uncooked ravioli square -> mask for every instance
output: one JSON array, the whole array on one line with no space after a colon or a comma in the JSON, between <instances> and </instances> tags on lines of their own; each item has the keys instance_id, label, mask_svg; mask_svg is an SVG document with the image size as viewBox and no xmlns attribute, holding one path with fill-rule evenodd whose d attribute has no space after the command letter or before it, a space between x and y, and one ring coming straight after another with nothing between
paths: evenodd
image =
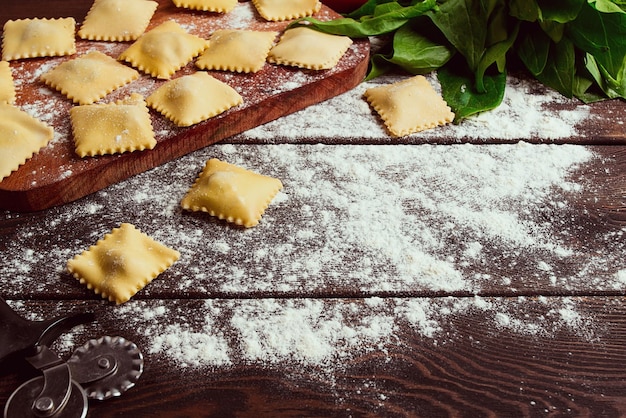
<instances>
[{"instance_id":1,"label":"uncooked ravioli square","mask_svg":"<svg viewBox=\"0 0 626 418\"><path fill-rule=\"evenodd\" d=\"M312 15L320 10L321 6L321 2L318 0L252 0L255 7L261 16L268 21L281 21L295 19Z\"/></svg>"},{"instance_id":2,"label":"uncooked ravioli square","mask_svg":"<svg viewBox=\"0 0 626 418\"><path fill-rule=\"evenodd\" d=\"M76 53L75 36L76 21L72 18L48 19L29 19L10 20L5 23L3 31L2 56L5 61L27 58L60 56L69 55Z\"/></svg>"},{"instance_id":3,"label":"uncooked ravioli square","mask_svg":"<svg viewBox=\"0 0 626 418\"><path fill-rule=\"evenodd\" d=\"M11 104L15 102L16 97L15 88L12 75L11 69L9 63L5 61L0 61L0 103L7 103Z\"/></svg>"},{"instance_id":4,"label":"uncooked ravioli square","mask_svg":"<svg viewBox=\"0 0 626 418\"><path fill-rule=\"evenodd\" d=\"M196 66L201 69L210 70L223 70L247 73L259 71L265 64L268 53L271 48L278 33L277 32L245 30L232 30L224 29L222 30L216 30L211 36L209 40L208 46L196 61Z\"/></svg>"},{"instance_id":5,"label":"uncooked ravioli square","mask_svg":"<svg viewBox=\"0 0 626 418\"><path fill-rule=\"evenodd\" d=\"M441 96L437 93L424 76L418 75L392 84L374 87L367 89L364 94L365 98L381 117L388 130L395 136L402 136L447 124L454 120L454 114Z\"/></svg>"},{"instance_id":6,"label":"uncooked ravioli square","mask_svg":"<svg viewBox=\"0 0 626 418\"><path fill-rule=\"evenodd\" d=\"M177 71L201 53L207 46L206 40L188 33L175 21L169 20L142 35L120 55L119 59L128 63L143 72L160 79L168 79Z\"/></svg>"},{"instance_id":7,"label":"uncooked ravioli square","mask_svg":"<svg viewBox=\"0 0 626 418\"><path fill-rule=\"evenodd\" d=\"M90 104L104 97L116 89L125 85L138 78L140 74L135 70L124 65L109 56L98 51L91 51L81 56L64 62L42 75L41 80L47 85L61 92L76 103L83 104Z\"/></svg>"},{"instance_id":8,"label":"uncooked ravioli square","mask_svg":"<svg viewBox=\"0 0 626 418\"><path fill-rule=\"evenodd\" d=\"M15 171L43 147L47 145L54 135L53 129L42 122L36 119L24 111L8 103L0 103L0 181Z\"/></svg>"},{"instance_id":9,"label":"uncooked ravioli square","mask_svg":"<svg viewBox=\"0 0 626 418\"><path fill-rule=\"evenodd\" d=\"M103 298L119 304L127 301L160 274L167 269L180 257L180 253L153 239L129 223L122 223L119 228L115 228L87 250L67 262L67 270L78 280Z\"/></svg>"},{"instance_id":10,"label":"uncooked ravioli square","mask_svg":"<svg viewBox=\"0 0 626 418\"><path fill-rule=\"evenodd\" d=\"M183 76L167 82L154 91L146 100L150 107L164 115L178 126L184 127L196 124L224 112L229 109L242 103L243 99L233 88L204 72L198 72L191 75Z\"/></svg>"},{"instance_id":11,"label":"uncooked ravioli square","mask_svg":"<svg viewBox=\"0 0 626 418\"><path fill-rule=\"evenodd\" d=\"M281 37L279 41L270 51L268 57L268 61L272 63L299 67L309 69L320 70L329 69L335 66L351 45L352 41L349 37L329 34L317 31L313 29L302 26L286 30Z\"/></svg>"},{"instance_id":12,"label":"uncooked ravioli square","mask_svg":"<svg viewBox=\"0 0 626 418\"><path fill-rule=\"evenodd\" d=\"M70 109L70 117L74 139L76 153L81 157L138 151L155 148L156 142L147 105L140 94L134 93L127 98L113 103L76 106Z\"/></svg>"},{"instance_id":13,"label":"uncooked ravioli square","mask_svg":"<svg viewBox=\"0 0 626 418\"><path fill-rule=\"evenodd\" d=\"M238 4L238 0L172 0L176 7L189 9L193 10L197 10L221 13L227 13L233 10Z\"/></svg>"},{"instance_id":14,"label":"uncooked ravioli square","mask_svg":"<svg viewBox=\"0 0 626 418\"><path fill-rule=\"evenodd\" d=\"M125 41L136 40L146 29L158 5L157 2L149 0L95 0L78 32L79 36L84 39L110 41Z\"/></svg>"},{"instance_id":15,"label":"uncooked ravioli square","mask_svg":"<svg viewBox=\"0 0 626 418\"><path fill-rule=\"evenodd\" d=\"M266 209L274 197L283 188L282 183L279 179L259 174L235 165L214 158L207 161L203 170L180 203L184 210L206 212L226 221L249 228L257 225Z\"/></svg>"}]
</instances>

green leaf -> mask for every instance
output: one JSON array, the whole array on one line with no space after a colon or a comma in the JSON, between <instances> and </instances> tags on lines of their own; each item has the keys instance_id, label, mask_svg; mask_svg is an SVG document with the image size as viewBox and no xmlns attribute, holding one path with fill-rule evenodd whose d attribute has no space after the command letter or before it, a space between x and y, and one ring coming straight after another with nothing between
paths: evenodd
<instances>
[{"instance_id":1,"label":"green leaf","mask_svg":"<svg viewBox=\"0 0 626 418\"><path fill-rule=\"evenodd\" d=\"M526 30L521 38L517 48L517 54L528 70L535 76L543 72L547 63L551 42L549 37L543 32L539 30Z\"/></svg>"},{"instance_id":2,"label":"green leaf","mask_svg":"<svg viewBox=\"0 0 626 418\"><path fill-rule=\"evenodd\" d=\"M485 47L487 33L488 11L482 1L462 0L448 0L439 6L437 10L427 12L426 14L440 30L451 44L466 58L470 70L474 72L477 68Z\"/></svg>"},{"instance_id":3,"label":"green leaf","mask_svg":"<svg viewBox=\"0 0 626 418\"><path fill-rule=\"evenodd\" d=\"M592 55L587 54L585 58L585 66L603 92L610 98L616 98L620 97L626 99L626 68L614 78L610 75L600 66Z\"/></svg>"},{"instance_id":4,"label":"green leaf","mask_svg":"<svg viewBox=\"0 0 626 418\"><path fill-rule=\"evenodd\" d=\"M541 11L541 20L546 21L551 21L561 23L565 23L574 20L578 15L582 7L586 0L536 0Z\"/></svg>"},{"instance_id":5,"label":"green leaf","mask_svg":"<svg viewBox=\"0 0 626 418\"><path fill-rule=\"evenodd\" d=\"M577 47L593 56L597 61L613 78L617 78L619 73L623 72L623 68L625 64L626 48L626 13L603 13L590 6L586 6L576 20L567 25L567 34Z\"/></svg>"},{"instance_id":6,"label":"green leaf","mask_svg":"<svg viewBox=\"0 0 626 418\"><path fill-rule=\"evenodd\" d=\"M552 21L540 21L539 26L543 31L545 33L556 43L560 42L563 37L565 28L564 24Z\"/></svg>"},{"instance_id":7,"label":"green leaf","mask_svg":"<svg viewBox=\"0 0 626 418\"><path fill-rule=\"evenodd\" d=\"M499 61L505 61L506 54L511 48L517 37L519 27L518 23L509 37L488 47L480 60L475 76L477 90L480 92L486 92L486 88L484 85L484 76L486 71L493 63L497 63ZM504 62L498 66L499 72L504 72Z\"/></svg>"},{"instance_id":8,"label":"green leaf","mask_svg":"<svg viewBox=\"0 0 626 418\"><path fill-rule=\"evenodd\" d=\"M626 1L622 0L616 0L612 1L608 0L588 0L588 2L592 7L601 12L608 13L626 13Z\"/></svg>"},{"instance_id":9,"label":"green leaf","mask_svg":"<svg viewBox=\"0 0 626 418\"><path fill-rule=\"evenodd\" d=\"M454 51L446 45L435 42L413 29L411 25L407 24L396 31L393 40L393 54L389 57L381 56L377 59L382 59L390 63L398 66L411 74L423 74L428 73L439 68L451 59L454 53Z\"/></svg>"},{"instance_id":10,"label":"green leaf","mask_svg":"<svg viewBox=\"0 0 626 418\"><path fill-rule=\"evenodd\" d=\"M575 74L576 70L575 65L575 55L574 46L569 40L564 38L561 42L552 44L550 49L551 51L544 69L541 73L536 74L536 78L544 84L556 90L565 96L569 98L573 97L574 91Z\"/></svg>"},{"instance_id":11,"label":"green leaf","mask_svg":"<svg viewBox=\"0 0 626 418\"><path fill-rule=\"evenodd\" d=\"M492 76L486 76L484 81L485 93L480 93L473 87L473 75L468 71L464 73L457 69L462 66L449 64L438 70L437 75L442 88L442 96L455 114L455 124L471 115L497 108L501 103L504 96L506 84L506 73L498 73Z\"/></svg>"},{"instance_id":12,"label":"green leaf","mask_svg":"<svg viewBox=\"0 0 626 418\"><path fill-rule=\"evenodd\" d=\"M541 13L537 4L535 0L509 0L509 12L511 16L523 21L534 22L538 20Z\"/></svg>"},{"instance_id":13,"label":"green leaf","mask_svg":"<svg viewBox=\"0 0 626 418\"><path fill-rule=\"evenodd\" d=\"M296 21L289 26L302 25L304 21L310 27L323 32L338 35L348 36L354 38L359 38L380 35L393 32L404 25L411 19L422 15L436 6L436 0L425 0L416 4L405 7L396 2L390 2L379 4L375 6L373 15L366 15L357 20L349 17L345 18L341 18L329 21L323 21L310 17L304 18Z\"/></svg>"}]
</instances>

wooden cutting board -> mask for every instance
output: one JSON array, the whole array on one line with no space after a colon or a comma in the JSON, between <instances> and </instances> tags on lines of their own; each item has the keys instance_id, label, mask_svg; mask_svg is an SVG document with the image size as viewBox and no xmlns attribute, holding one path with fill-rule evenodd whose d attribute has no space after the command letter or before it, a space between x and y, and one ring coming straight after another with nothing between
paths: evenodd
<instances>
[{"instance_id":1,"label":"wooden cutting board","mask_svg":"<svg viewBox=\"0 0 626 418\"><path fill-rule=\"evenodd\" d=\"M237 90L244 99L243 104L209 120L188 128L179 128L159 114L150 111L157 142L155 149L115 155L79 158L75 153L68 112L73 105L69 99L46 86L39 79L40 75L62 62L94 49L116 58L132 42L118 43L86 41L77 38L77 52L75 56L21 60L10 62L17 93L16 105L54 128L55 136L51 143L0 183L0 209L24 212L41 210L73 201L124 179L231 136L338 95L358 85L366 74L369 58L369 41L357 39L334 69L318 71L268 64L256 74L242 74L212 71L211 75L225 82ZM234 11L224 14L192 11L176 8L170 0L159 0L159 6L147 30L173 18L189 32L207 39L214 30L222 28L283 31L290 22L268 22L259 16L251 2L240 2ZM139 91L145 98L165 81L155 79L142 73L140 79L108 95L102 102L111 102ZM333 19L340 15L323 5L321 10L314 16L320 19ZM193 61L175 74L173 78L197 71Z\"/></svg>"}]
</instances>

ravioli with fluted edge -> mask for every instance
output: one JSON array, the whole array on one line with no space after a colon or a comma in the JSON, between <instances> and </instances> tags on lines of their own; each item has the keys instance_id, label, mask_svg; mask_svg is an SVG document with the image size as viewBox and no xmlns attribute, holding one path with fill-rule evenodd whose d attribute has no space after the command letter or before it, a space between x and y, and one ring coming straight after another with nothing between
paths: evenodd
<instances>
[{"instance_id":1,"label":"ravioli with fluted edge","mask_svg":"<svg viewBox=\"0 0 626 418\"><path fill-rule=\"evenodd\" d=\"M179 259L180 253L153 239L129 223L122 223L119 228L115 228L87 250L67 261L67 269L74 277L104 299L120 304L126 302Z\"/></svg>"},{"instance_id":2,"label":"ravioli with fluted edge","mask_svg":"<svg viewBox=\"0 0 626 418\"><path fill-rule=\"evenodd\" d=\"M324 33L304 26L300 26L294 28L288 29L284 32L279 41L270 51L268 55L268 61L272 63L299 67L308 69L321 70L333 68L351 45L353 41L349 37Z\"/></svg>"},{"instance_id":3,"label":"ravioli with fluted edge","mask_svg":"<svg viewBox=\"0 0 626 418\"><path fill-rule=\"evenodd\" d=\"M318 0L252 0L255 7L261 16L268 21L281 21L295 19L313 15L321 9L321 2Z\"/></svg>"},{"instance_id":4,"label":"ravioli with fluted edge","mask_svg":"<svg viewBox=\"0 0 626 418\"><path fill-rule=\"evenodd\" d=\"M0 61L0 103L7 103L12 104L15 102L16 96L15 87L11 70L9 63L6 61Z\"/></svg>"},{"instance_id":5,"label":"ravioli with fluted edge","mask_svg":"<svg viewBox=\"0 0 626 418\"><path fill-rule=\"evenodd\" d=\"M16 170L42 148L45 147L54 136L54 130L50 127L22 110L8 103L0 103L0 181Z\"/></svg>"},{"instance_id":6,"label":"ravioli with fluted edge","mask_svg":"<svg viewBox=\"0 0 626 418\"><path fill-rule=\"evenodd\" d=\"M226 13L231 11L238 5L238 0L173 0L173 2L176 7L189 9L193 10L197 10L221 13Z\"/></svg>"},{"instance_id":7,"label":"ravioli with fluted edge","mask_svg":"<svg viewBox=\"0 0 626 418\"><path fill-rule=\"evenodd\" d=\"M243 99L236 90L205 72L198 72L193 74L180 77L169 81L165 83L147 97L146 101L149 106L162 114L178 126L183 127L190 126L206 120L242 103Z\"/></svg>"},{"instance_id":8,"label":"ravioli with fluted edge","mask_svg":"<svg viewBox=\"0 0 626 418\"><path fill-rule=\"evenodd\" d=\"M263 68L269 51L273 45L275 39L278 33L269 31L239 30L234 30L224 29L222 30L216 30L209 39L208 46L196 61L196 66L201 69L208 70L221 70L238 72L243 73L252 73L257 72Z\"/></svg>"},{"instance_id":9,"label":"ravioli with fluted edge","mask_svg":"<svg viewBox=\"0 0 626 418\"><path fill-rule=\"evenodd\" d=\"M184 210L205 212L220 219L249 228L257 225L270 203L283 186L279 179L256 173L235 165L214 158L207 161L203 170L180 203Z\"/></svg>"},{"instance_id":10,"label":"ravioli with fluted edge","mask_svg":"<svg viewBox=\"0 0 626 418\"><path fill-rule=\"evenodd\" d=\"M63 62L47 72L41 75L41 79L46 85L59 91L74 102L82 105L93 103L104 97L113 91L140 77L139 73L135 70L126 66L105 54L98 51L91 51L76 58Z\"/></svg>"},{"instance_id":11,"label":"ravioli with fluted edge","mask_svg":"<svg viewBox=\"0 0 626 418\"><path fill-rule=\"evenodd\" d=\"M201 53L207 46L206 40L189 33L175 21L169 20L143 34L119 56L119 60L127 62L141 71L159 79L168 79L177 71Z\"/></svg>"},{"instance_id":12,"label":"ravioli with fluted edge","mask_svg":"<svg viewBox=\"0 0 626 418\"><path fill-rule=\"evenodd\" d=\"M78 32L79 38L91 40L114 41L129 41L136 40L139 36L143 34L158 6L157 2L149 0L95 0L93 3Z\"/></svg>"},{"instance_id":13,"label":"ravioli with fluted edge","mask_svg":"<svg viewBox=\"0 0 626 418\"><path fill-rule=\"evenodd\" d=\"M395 136L404 136L409 134L444 125L453 121L455 116L445 101L434 89L424 76L418 75L392 84L374 87L367 89L364 94L366 99L382 119L389 132Z\"/></svg>"},{"instance_id":14,"label":"ravioli with fluted edge","mask_svg":"<svg viewBox=\"0 0 626 418\"><path fill-rule=\"evenodd\" d=\"M80 157L130 152L154 148L157 143L154 134L148 107L140 94L134 93L125 99L113 103L76 106L70 109L70 117L76 152Z\"/></svg>"},{"instance_id":15,"label":"ravioli with fluted edge","mask_svg":"<svg viewBox=\"0 0 626 418\"><path fill-rule=\"evenodd\" d=\"M72 18L46 19L33 18L29 19L8 20L5 24L3 30L2 59L7 61L25 58L48 57L70 55L76 53L75 34L76 21Z\"/></svg>"}]
</instances>

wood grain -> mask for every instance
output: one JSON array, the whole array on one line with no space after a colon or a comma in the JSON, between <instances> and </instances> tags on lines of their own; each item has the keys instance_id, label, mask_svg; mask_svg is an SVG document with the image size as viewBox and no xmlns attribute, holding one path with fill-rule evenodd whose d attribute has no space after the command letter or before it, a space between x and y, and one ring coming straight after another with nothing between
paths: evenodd
<instances>
[{"instance_id":1,"label":"wood grain","mask_svg":"<svg viewBox=\"0 0 626 418\"><path fill-rule=\"evenodd\" d=\"M145 353L146 368L138 384L118 399L90 403L89 417L138 416L180 417L193 416L281 416L390 416L451 417L474 416L591 416L618 417L626 413L625 382L623 378L623 365L626 360L626 298L574 298L580 309L593 313L595 335L579 336L576 329L563 329L551 335L540 335L495 328L489 313L470 312L450 317L438 337L433 339L422 336L406 324L401 323L396 335L398 339L382 350L354 354L340 359L332 366L303 365L292 362L237 364L230 367L173 368L166 353ZM27 302L24 307L39 313L57 312L61 303L68 311L89 310L96 312L99 321L72 336L77 342L114 328L142 346L150 338L124 326L123 318L116 318L102 304L78 301ZM28 368L10 368L0 381L0 403L4 403L13 389L29 375ZM539 317L544 314L561 298L549 298L548 302L528 299L524 313ZM182 309L194 315L202 301L177 301ZM509 303L518 311L519 302L512 299L498 302L504 310ZM350 300L324 300L330 308ZM360 315L368 314L364 307Z\"/></svg>"},{"instance_id":2,"label":"wood grain","mask_svg":"<svg viewBox=\"0 0 626 418\"><path fill-rule=\"evenodd\" d=\"M156 112L151 112L157 145L153 150L95 157L81 158L75 154L68 113L72 103L59 93L49 91L38 78L41 69L56 65L74 57L46 58L14 61L11 65L18 91L17 106L33 107L56 132L57 138L8 177L0 182L0 208L18 211L35 211L70 202L134 175L226 138L340 94L352 88L362 81L368 67L369 45L368 40L360 40L353 45L333 69L320 71L306 70L268 64L259 72L252 74L234 74L212 71L211 75L227 83L243 96L244 103L217 116L189 128L179 128ZM242 25L231 21L235 14L195 13L176 8L170 0L161 0L148 30L169 19L174 19L183 26L193 28L190 33L207 39L214 29ZM145 97L163 83L143 74L140 79L110 94L105 100L114 101L139 90ZM118 56L129 44L85 41L78 39L76 56L95 49L114 57ZM289 22L267 22L251 13L253 17L247 24L246 29L283 31ZM192 62L176 73L176 77L196 72L195 64ZM316 16L325 19L339 16L325 6ZM251 3L242 3L239 8L252 8Z\"/></svg>"}]
</instances>

